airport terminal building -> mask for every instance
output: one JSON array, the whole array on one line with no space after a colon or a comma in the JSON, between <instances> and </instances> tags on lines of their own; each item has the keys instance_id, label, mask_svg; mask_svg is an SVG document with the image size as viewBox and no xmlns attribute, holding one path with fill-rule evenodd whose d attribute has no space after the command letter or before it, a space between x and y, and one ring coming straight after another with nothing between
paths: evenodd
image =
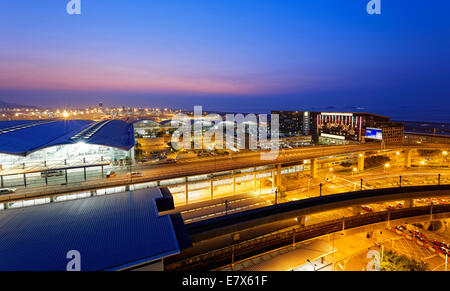
<instances>
[{"instance_id":1,"label":"airport terminal building","mask_svg":"<svg viewBox=\"0 0 450 291\"><path fill-rule=\"evenodd\" d=\"M87 120L28 120L20 121L0 121L0 170L5 170L22 166L23 168L36 167L49 167L51 163L63 166L100 162L104 164L121 162L134 160L134 148L135 142L133 125L119 120L106 120L98 122Z\"/></svg>"}]
</instances>

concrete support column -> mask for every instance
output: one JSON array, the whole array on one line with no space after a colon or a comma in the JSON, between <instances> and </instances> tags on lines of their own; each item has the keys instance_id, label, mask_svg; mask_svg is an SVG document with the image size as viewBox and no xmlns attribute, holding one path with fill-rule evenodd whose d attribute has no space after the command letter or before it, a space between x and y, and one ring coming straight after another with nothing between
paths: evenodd
<instances>
[{"instance_id":1,"label":"concrete support column","mask_svg":"<svg viewBox=\"0 0 450 291\"><path fill-rule=\"evenodd\" d=\"M281 187L281 181L282 181L281 177L282 171L281 164L278 164L277 167L277 176L276 174L277 181L276 186L277 188Z\"/></svg>"},{"instance_id":2,"label":"concrete support column","mask_svg":"<svg viewBox=\"0 0 450 291\"><path fill-rule=\"evenodd\" d=\"M358 204L357 206L352 206L352 211L354 216L362 215L361 214L361 208Z\"/></svg>"},{"instance_id":3,"label":"concrete support column","mask_svg":"<svg viewBox=\"0 0 450 291\"><path fill-rule=\"evenodd\" d=\"M386 223L386 228L389 229L391 228L390 216L390 212L388 212L388 217Z\"/></svg>"},{"instance_id":4,"label":"concrete support column","mask_svg":"<svg viewBox=\"0 0 450 291\"><path fill-rule=\"evenodd\" d=\"M188 205L189 199L189 188L188 177L186 177L185 180L185 191L186 205Z\"/></svg>"},{"instance_id":5,"label":"concrete support column","mask_svg":"<svg viewBox=\"0 0 450 291\"><path fill-rule=\"evenodd\" d=\"M130 158L130 162L131 164L135 164L135 146L133 146L129 151Z\"/></svg>"},{"instance_id":6,"label":"concrete support column","mask_svg":"<svg viewBox=\"0 0 450 291\"><path fill-rule=\"evenodd\" d=\"M257 178L256 167L254 170L254 192L258 191L257 190Z\"/></svg>"},{"instance_id":7,"label":"concrete support column","mask_svg":"<svg viewBox=\"0 0 450 291\"><path fill-rule=\"evenodd\" d=\"M214 181L211 177L210 184L211 201L213 199L214 195Z\"/></svg>"},{"instance_id":8,"label":"concrete support column","mask_svg":"<svg viewBox=\"0 0 450 291\"><path fill-rule=\"evenodd\" d=\"M301 217L297 217L297 220L300 226L303 227L306 225L306 216L299 216Z\"/></svg>"},{"instance_id":9,"label":"concrete support column","mask_svg":"<svg viewBox=\"0 0 450 291\"><path fill-rule=\"evenodd\" d=\"M365 158L365 153L363 152L358 154L357 166L358 172L364 171L364 170L365 164L364 166Z\"/></svg>"},{"instance_id":10,"label":"concrete support column","mask_svg":"<svg viewBox=\"0 0 450 291\"><path fill-rule=\"evenodd\" d=\"M414 200L412 199L407 199L403 201L404 205L405 208L409 208L414 207Z\"/></svg>"},{"instance_id":11,"label":"concrete support column","mask_svg":"<svg viewBox=\"0 0 450 291\"><path fill-rule=\"evenodd\" d=\"M236 193L236 177L237 176L233 175L233 195L237 194Z\"/></svg>"},{"instance_id":12,"label":"concrete support column","mask_svg":"<svg viewBox=\"0 0 450 291\"><path fill-rule=\"evenodd\" d=\"M312 159L311 162L311 176L313 179L317 178L317 169L318 163L317 159Z\"/></svg>"},{"instance_id":13,"label":"concrete support column","mask_svg":"<svg viewBox=\"0 0 450 291\"><path fill-rule=\"evenodd\" d=\"M409 149L405 151L405 161L404 165L406 168L410 168L411 166L412 151L414 150L411 149Z\"/></svg>"},{"instance_id":14,"label":"concrete support column","mask_svg":"<svg viewBox=\"0 0 450 291\"><path fill-rule=\"evenodd\" d=\"M276 183L275 178L276 180L275 175L275 169L273 169L272 172L272 188L275 188L276 187Z\"/></svg>"}]
</instances>

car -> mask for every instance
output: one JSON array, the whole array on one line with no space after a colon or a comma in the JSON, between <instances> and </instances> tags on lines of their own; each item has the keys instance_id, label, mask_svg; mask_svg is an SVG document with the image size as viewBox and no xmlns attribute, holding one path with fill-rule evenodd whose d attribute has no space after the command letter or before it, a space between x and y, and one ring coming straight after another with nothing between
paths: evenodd
<instances>
[{"instance_id":1,"label":"car","mask_svg":"<svg viewBox=\"0 0 450 291\"><path fill-rule=\"evenodd\" d=\"M129 175L127 176L136 177L143 177L143 174L140 172L132 172L127 174Z\"/></svg>"},{"instance_id":2,"label":"car","mask_svg":"<svg viewBox=\"0 0 450 291\"><path fill-rule=\"evenodd\" d=\"M41 177L46 177L44 176L51 177L62 176L66 173L62 170L50 170L45 172L41 172Z\"/></svg>"},{"instance_id":3,"label":"car","mask_svg":"<svg viewBox=\"0 0 450 291\"><path fill-rule=\"evenodd\" d=\"M14 188L1 188L0 190L0 194L8 194L15 193L16 191L16 189Z\"/></svg>"},{"instance_id":4,"label":"car","mask_svg":"<svg viewBox=\"0 0 450 291\"><path fill-rule=\"evenodd\" d=\"M166 159L166 163L175 163L178 162L174 159Z\"/></svg>"},{"instance_id":5,"label":"car","mask_svg":"<svg viewBox=\"0 0 450 291\"><path fill-rule=\"evenodd\" d=\"M396 229L403 232L404 231L406 231L406 227L402 225L400 225L396 227Z\"/></svg>"},{"instance_id":6,"label":"car","mask_svg":"<svg viewBox=\"0 0 450 291\"><path fill-rule=\"evenodd\" d=\"M367 205L362 205L361 208L365 211L369 212L373 212L374 211L373 208Z\"/></svg>"},{"instance_id":7,"label":"car","mask_svg":"<svg viewBox=\"0 0 450 291\"><path fill-rule=\"evenodd\" d=\"M117 174L113 171L108 171L106 174L106 178L109 178L117 176L115 175Z\"/></svg>"},{"instance_id":8,"label":"car","mask_svg":"<svg viewBox=\"0 0 450 291\"><path fill-rule=\"evenodd\" d=\"M432 244L439 248L443 248L441 247L445 248L446 244L443 242L435 241L431 242L434 243Z\"/></svg>"},{"instance_id":9,"label":"car","mask_svg":"<svg viewBox=\"0 0 450 291\"><path fill-rule=\"evenodd\" d=\"M385 208L388 210L394 210L398 208L393 206L394 205L389 205Z\"/></svg>"}]
</instances>

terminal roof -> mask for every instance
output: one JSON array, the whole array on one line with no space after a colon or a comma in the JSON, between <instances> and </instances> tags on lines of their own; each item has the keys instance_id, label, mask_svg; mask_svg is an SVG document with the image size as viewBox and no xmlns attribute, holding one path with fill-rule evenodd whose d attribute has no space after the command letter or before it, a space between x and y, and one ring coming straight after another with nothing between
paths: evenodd
<instances>
[{"instance_id":1,"label":"terminal roof","mask_svg":"<svg viewBox=\"0 0 450 291\"><path fill-rule=\"evenodd\" d=\"M143 264L171 255L179 253L180 249L174 224L170 215L159 216L155 200L163 196L159 188L154 188L75 200L52 203L18 209L9 209L0 211L0 270L57 270L65 271L70 259L66 258L68 252L72 250L79 251L81 258L81 270L120 270Z\"/></svg>"}]
</instances>

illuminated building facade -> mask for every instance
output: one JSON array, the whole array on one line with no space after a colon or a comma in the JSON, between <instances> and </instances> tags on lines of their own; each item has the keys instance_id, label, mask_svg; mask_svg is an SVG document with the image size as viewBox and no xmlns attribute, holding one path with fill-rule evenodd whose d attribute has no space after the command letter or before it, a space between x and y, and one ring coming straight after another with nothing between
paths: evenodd
<instances>
[{"instance_id":1,"label":"illuminated building facade","mask_svg":"<svg viewBox=\"0 0 450 291\"><path fill-rule=\"evenodd\" d=\"M24 168L33 165L46 167L50 164L57 164L62 167L73 164L77 161L82 164L92 163L96 161L104 163L123 160L134 161L134 147L135 143L133 125L120 120L108 120L97 122L86 120L27 120L25 121L6 121L0 122L0 169L8 169L22 164Z\"/></svg>"}]
</instances>

